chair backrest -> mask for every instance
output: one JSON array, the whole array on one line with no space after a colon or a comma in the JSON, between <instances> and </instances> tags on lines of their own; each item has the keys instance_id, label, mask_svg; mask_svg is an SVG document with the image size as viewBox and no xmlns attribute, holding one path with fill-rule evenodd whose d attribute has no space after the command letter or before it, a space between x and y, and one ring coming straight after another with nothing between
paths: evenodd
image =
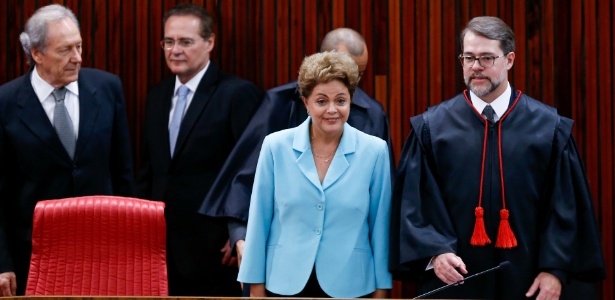
<instances>
[{"instance_id":1,"label":"chair backrest","mask_svg":"<svg viewBox=\"0 0 615 300\"><path fill-rule=\"evenodd\" d=\"M166 229L164 215L164 203L131 198L107 196L88 196L82 197L43 201L37 203L34 214L31 261L26 291L26 295L77 295L120 296L168 296L168 286L166 256Z\"/></svg>"}]
</instances>

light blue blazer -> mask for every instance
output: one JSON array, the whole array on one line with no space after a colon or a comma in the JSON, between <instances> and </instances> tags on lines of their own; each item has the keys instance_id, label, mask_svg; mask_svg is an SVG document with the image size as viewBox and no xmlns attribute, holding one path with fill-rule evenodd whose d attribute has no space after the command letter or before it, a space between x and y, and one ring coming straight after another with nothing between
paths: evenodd
<instances>
[{"instance_id":1,"label":"light blue blazer","mask_svg":"<svg viewBox=\"0 0 615 300\"><path fill-rule=\"evenodd\" d=\"M389 290L392 286L392 278L387 268L388 262L391 185L388 149L384 140L365 134L345 123L340 143L322 184L319 180L309 140L309 126L311 121L310 117L297 127L270 134L264 140L259 157L251 199L245 247L238 280L247 283L265 283L268 290L277 294L290 295L298 293L305 287L314 265L320 286L330 296L340 298L358 297L373 292L376 288Z\"/></svg>"}]
</instances>

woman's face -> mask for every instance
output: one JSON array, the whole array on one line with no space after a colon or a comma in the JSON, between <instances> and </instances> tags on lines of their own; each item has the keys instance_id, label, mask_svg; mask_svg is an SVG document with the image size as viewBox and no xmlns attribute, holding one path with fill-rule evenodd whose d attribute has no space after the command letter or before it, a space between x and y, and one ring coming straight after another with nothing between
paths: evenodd
<instances>
[{"instance_id":1,"label":"woman's face","mask_svg":"<svg viewBox=\"0 0 615 300\"><path fill-rule=\"evenodd\" d=\"M304 103L308 112L312 118L312 131L314 135L327 136L331 136L342 135L344 124L347 120L349 115L351 99L348 88L340 81L334 80L329 82L316 85L311 94L307 97L302 97Z\"/></svg>"}]
</instances>

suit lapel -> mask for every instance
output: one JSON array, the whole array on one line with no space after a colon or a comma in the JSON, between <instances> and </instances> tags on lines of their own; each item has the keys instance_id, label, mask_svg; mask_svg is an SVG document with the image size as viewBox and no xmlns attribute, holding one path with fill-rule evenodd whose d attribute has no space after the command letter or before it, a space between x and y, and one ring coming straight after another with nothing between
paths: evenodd
<instances>
[{"instance_id":1,"label":"suit lapel","mask_svg":"<svg viewBox=\"0 0 615 300\"><path fill-rule=\"evenodd\" d=\"M355 152L356 148L356 132L352 131L350 126L346 123L345 123L342 137L340 143L323 181L322 187L324 191L325 190L336 182L345 172L349 168L349 164L346 155L350 154Z\"/></svg>"},{"instance_id":2,"label":"suit lapel","mask_svg":"<svg viewBox=\"0 0 615 300\"><path fill-rule=\"evenodd\" d=\"M37 136L60 157L68 162L72 162L60 140L52 124L44 110L32 86L30 79L31 73L33 69L31 69L30 73L22 77L23 81L17 96L17 105L21 107L20 120L33 134Z\"/></svg>"},{"instance_id":3,"label":"suit lapel","mask_svg":"<svg viewBox=\"0 0 615 300\"><path fill-rule=\"evenodd\" d=\"M211 63L201 80L183 119L181 124L180 129L176 143L175 150L176 155L180 153L192 129L201 116L204 109L209 103L211 98L217 87L217 83L221 74L220 69L215 64Z\"/></svg>"},{"instance_id":4,"label":"suit lapel","mask_svg":"<svg viewBox=\"0 0 615 300\"><path fill-rule=\"evenodd\" d=\"M304 175L314 186L320 190L323 190L319 180L317 171L313 157L310 145L309 136L309 125L312 118L308 118L300 125L299 125L295 131L295 134L293 142L293 149L301 153L297 160L298 167Z\"/></svg>"},{"instance_id":5,"label":"suit lapel","mask_svg":"<svg viewBox=\"0 0 615 300\"><path fill-rule=\"evenodd\" d=\"M169 135L168 127L173 96L175 84L175 76L163 83L163 92L159 95L153 95L151 99L153 103L148 103L148 105L156 105L151 109L152 115L147 117L149 118L148 125L152 127L151 132L162 135L159 138L151 139L151 148L158 152L163 152L159 159L161 159L160 163L163 165L166 171L171 161Z\"/></svg>"},{"instance_id":6,"label":"suit lapel","mask_svg":"<svg viewBox=\"0 0 615 300\"><path fill-rule=\"evenodd\" d=\"M100 99L96 96L97 90L86 77L85 79L81 73L78 80L79 92L79 108L80 114L78 135L75 152L75 160L77 160L92 134L93 129L96 124L100 107Z\"/></svg>"}]
</instances>

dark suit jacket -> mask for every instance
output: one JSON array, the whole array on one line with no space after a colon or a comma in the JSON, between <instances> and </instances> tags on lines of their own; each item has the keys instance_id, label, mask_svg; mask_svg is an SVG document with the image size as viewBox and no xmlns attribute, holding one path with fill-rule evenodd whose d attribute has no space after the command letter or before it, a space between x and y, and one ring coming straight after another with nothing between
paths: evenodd
<instances>
[{"instance_id":1,"label":"dark suit jacket","mask_svg":"<svg viewBox=\"0 0 615 300\"><path fill-rule=\"evenodd\" d=\"M27 269L34 207L39 200L89 195L133 195L133 164L121 81L117 76L98 70L82 68L78 78L80 111L80 121L74 161L67 154L31 85L31 72L0 87L0 273L15 270L19 280L25 282ZM19 290L25 289L24 284L19 284Z\"/></svg>"},{"instance_id":2,"label":"dark suit jacket","mask_svg":"<svg viewBox=\"0 0 615 300\"><path fill-rule=\"evenodd\" d=\"M200 209L201 214L212 216L229 216L247 223L252 186L258 158L263 140L268 134L300 125L307 117L306 109L297 90L297 82L296 81L268 90L261 104L241 138L223 168L220 175L210 190ZM357 88L354 93L350 109L348 124L365 133L381 138L388 142L392 174L394 173L394 159L390 137L389 122L381 104L367 95L363 90Z\"/></svg>"},{"instance_id":3,"label":"dark suit jacket","mask_svg":"<svg viewBox=\"0 0 615 300\"><path fill-rule=\"evenodd\" d=\"M170 267L176 267L186 278L208 280L216 280L216 272L211 268L220 266L221 257L219 252L228 238L226 219L204 218L197 211L228 156L243 132L261 98L262 94L254 84L222 72L217 65L210 63L208 69L201 80L183 119L177 140L174 157L170 156L168 124L175 82L175 77L168 78L153 88L148 94L142 143L142 165L139 183L140 196L147 199L160 200L166 203L168 262Z\"/></svg>"}]
</instances>

